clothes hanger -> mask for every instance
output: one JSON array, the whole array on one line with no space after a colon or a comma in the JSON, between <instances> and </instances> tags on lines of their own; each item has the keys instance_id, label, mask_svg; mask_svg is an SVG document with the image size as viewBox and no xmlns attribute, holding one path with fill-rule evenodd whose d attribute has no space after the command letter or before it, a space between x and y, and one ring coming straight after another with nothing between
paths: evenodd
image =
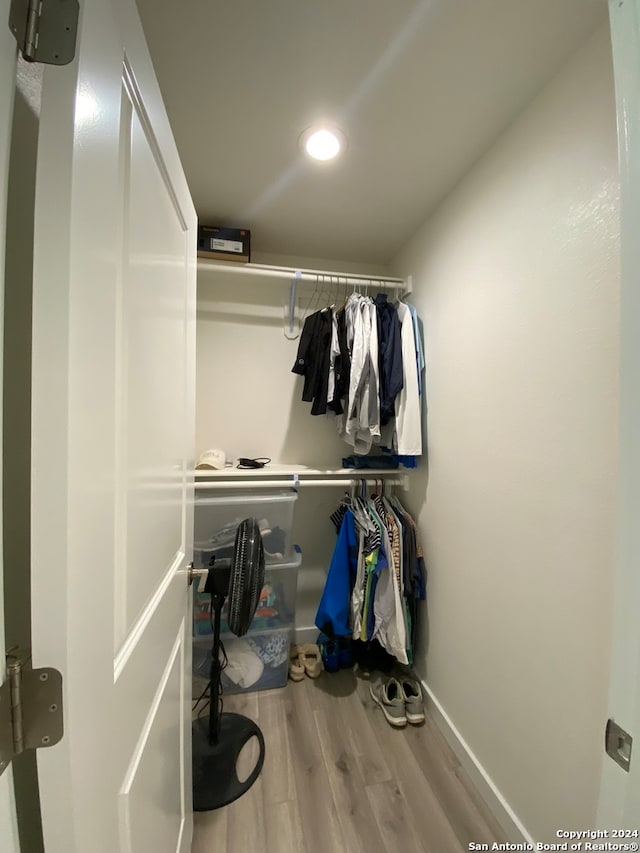
<instances>
[{"instance_id":1,"label":"clothes hanger","mask_svg":"<svg viewBox=\"0 0 640 853\"><path fill-rule=\"evenodd\" d=\"M345 276L344 283L343 300L341 305L337 310L340 312L344 311L347 303L348 292L347 290L348 286L348 282ZM338 302L340 294L339 292L340 288L340 276L337 279L337 287L336 302Z\"/></svg>"},{"instance_id":2,"label":"clothes hanger","mask_svg":"<svg viewBox=\"0 0 640 853\"><path fill-rule=\"evenodd\" d=\"M336 299L335 292L334 279L332 275L326 277L327 284L325 293L326 309L327 310L331 309L333 311L335 308ZM323 275L323 281L325 278Z\"/></svg>"},{"instance_id":3,"label":"clothes hanger","mask_svg":"<svg viewBox=\"0 0 640 853\"><path fill-rule=\"evenodd\" d=\"M314 302L314 298L318 298L319 277L317 274L316 276L314 289L302 317L302 323L306 319L310 311L311 307Z\"/></svg>"},{"instance_id":4,"label":"clothes hanger","mask_svg":"<svg viewBox=\"0 0 640 853\"><path fill-rule=\"evenodd\" d=\"M340 294L339 293L339 277L331 276L331 285L332 307L335 313L337 302L338 304Z\"/></svg>"},{"instance_id":5,"label":"clothes hanger","mask_svg":"<svg viewBox=\"0 0 640 853\"><path fill-rule=\"evenodd\" d=\"M363 489L366 494L366 480L360 480L359 488L362 496L354 498L351 509L358 524L367 532L375 532L375 526L369 513L368 504L365 493L363 496Z\"/></svg>"},{"instance_id":6,"label":"clothes hanger","mask_svg":"<svg viewBox=\"0 0 640 853\"><path fill-rule=\"evenodd\" d=\"M323 306L319 309L324 312L328 310L329 306L329 300L326 285L326 280L324 274L319 277L321 282L320 287L320 295L319 304Z\"/></svg>"},{"instance_id":7,"label":"clothes hanger","mask_svg":"<svg viewBox=\"0 0 640 853\"><path fill-rule=\"evenodd\" d=\"M331 275L327 277L323 276L323 280L325 284L325 300L327 304L327 307L332 307L333 299L332 284L332 280Z\"/></svg>"}]
</instances>

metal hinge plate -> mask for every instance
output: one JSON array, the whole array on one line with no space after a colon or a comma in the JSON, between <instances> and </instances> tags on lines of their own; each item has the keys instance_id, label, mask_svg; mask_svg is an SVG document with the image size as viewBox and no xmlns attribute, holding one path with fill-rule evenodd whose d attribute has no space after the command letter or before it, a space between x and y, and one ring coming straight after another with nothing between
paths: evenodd
<instances>
[{"instance_id":1,"label":"metal hinge plate","mask_svg":"<svg viewBox=\"0 0 640 853\"><path fill-rule=\"evenodd\" d=\"M14 35L25 60L55 65L66 65L73 60L75 53L79 11L79 0L12 0L10 9L9 26Z\"/></svg>"},{"instance_id":2,"label":"metal hinge plate","mask_svg":"<svg viewBox=\"0 0 640 853\"><path fill-rule=\"evenodd\" d=\"M30 669L16 658L8 658L7 679L0 687L0 776L15 756L27 750L50 747L57 744L63 737L62 674L53 668Z\"/></svg>"},{"instance_id":3,"label":"metal hinge plate","mask_svg":"<svg viewBox=\"0 0 640 853\"><path fill-rule=\"evenodd\" d=\"M618 764L629 773L633 738L610 718L607 722L605 738L605 745L606 753Z\"/></svg>"}]
</instances>

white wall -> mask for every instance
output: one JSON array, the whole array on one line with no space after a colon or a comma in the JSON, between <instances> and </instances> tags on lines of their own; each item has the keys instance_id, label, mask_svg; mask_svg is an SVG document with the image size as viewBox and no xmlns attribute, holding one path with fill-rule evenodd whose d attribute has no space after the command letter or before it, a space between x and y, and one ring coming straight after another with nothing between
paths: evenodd
<instances>
[{"instance_id":1,"label":"white wall","mask_svg":"<svg viewBox=\"0 0 640 853\"><path fill-rule=\"evenodd\" d=\"M431 691L528 832L537 840L553 841L556 829L594 827L606 720L614 551L619 339L618 296L618 186L614 100L608 27L595 34L453 191L392 264L395 274L412 274L426 335L429 467L414 476L410 508L419 513L429 560L428 623L417 663Z\"/></svg>"},{"instance_id":2,"label":"white wall","mask_svg":"<svg viewBox=\"0 0 640 853\"><path fill-rule=\"evenodd\" d=\"M198 276L197 333L197 374L196 449L221 448L234 458L268 456L275 462L304 464L310 467L340 467L341 458L349 452L348 446L338 438L335 425L326 416L310 416L311 404L301 402L303 378L291 373L300 340L288 340L284 333L284 319L289 297L289 281L277 278L250 277L199 268ZM298 305L300 317L328 304L331 300L323 292L313 298L314 284L305 283L299 287ZM345 295L344 284L339 285L340 300ZM319 289L330 287L328 279Z\"/></svg>"}]
</instances>

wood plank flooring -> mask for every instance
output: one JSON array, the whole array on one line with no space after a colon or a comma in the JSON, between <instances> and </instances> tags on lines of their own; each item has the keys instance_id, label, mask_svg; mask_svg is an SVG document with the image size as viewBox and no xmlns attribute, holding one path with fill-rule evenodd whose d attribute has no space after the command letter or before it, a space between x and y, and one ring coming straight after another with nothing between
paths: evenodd
<instances>
[{"instance_id":1,"label":"wood plank flooring","mask_svg":"<svg viewBox=\"0 0 640 853\"><path fill-rule=\"evenodd\" d=\"M323 673L318 680L305 679L280 690L225 697L225 709L245 714L260 724L266 743L265 763L260 778L244 796L229 806L212 812L196 813L192 853L386 853L400 849L405 853L463 853L471 842L503 842L507 839L473 788L450 748L428 716L425 725L393 730L369 695L369 681L345 670L334 674ZM255 750L249 745L238 766L253 766Z\"/></svg>"}]
</instances>

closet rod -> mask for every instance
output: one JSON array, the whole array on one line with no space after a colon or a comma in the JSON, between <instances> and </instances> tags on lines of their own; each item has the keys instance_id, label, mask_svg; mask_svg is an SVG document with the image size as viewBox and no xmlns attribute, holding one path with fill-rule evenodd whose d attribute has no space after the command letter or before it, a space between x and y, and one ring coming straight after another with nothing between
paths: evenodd
<instances>
[{"instance_id":1,"label":"closet rod","mask_svg":"<svg viewBox=\"0 0 640 853\"><path fill-rule=\"evenodd\" d=\"M294 479L250 481L246 480L226 481L217 482L213 481L199 481L194 483L194 489L201 490L235 489L237 490L285 488L314 487L326 487L339 486L343 487L359 486L364 479L367 486L375 486L381 483L385 486L398 486L404 490L408 490L408 475L391 479L379 477L375 479L356 478L350 479Z\"/></svg>"},{"instance_id":2,"label":"closet rod","mask_svg":"<svg viewBox=\"0 0 640 853\"><path fill-rule=\"evenodd\" d=\"M208 260L198 259L198 270L223 271L233 273L278 277L290 279L300 273L301 278L315 283L318 277L338 279L342 283L357 282L368 283L379 286L386 285L393 288L404 288L407 284L404 279L388 276L381 276L340 272L336 271L307 269L256 264L226 263Z\"/></svg>"}]
</instances>

